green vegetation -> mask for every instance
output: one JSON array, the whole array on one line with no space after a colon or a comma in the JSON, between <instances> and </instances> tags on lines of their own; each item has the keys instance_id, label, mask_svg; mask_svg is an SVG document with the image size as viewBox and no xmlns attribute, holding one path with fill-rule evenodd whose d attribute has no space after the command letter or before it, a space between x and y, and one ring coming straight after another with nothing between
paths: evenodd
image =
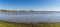
<instances>
[{"instance_id":1,"label":"green vegetation","mask_svg":"<svg viewBox=\"0 0 60 27\"><path fill-rule=\"evenodd\" d=\"M60 27L60 23L55 23L43 24L29 24L17 23L12 23L1 21L0 22L0 27Z\"/></svg>"}]
</instances>

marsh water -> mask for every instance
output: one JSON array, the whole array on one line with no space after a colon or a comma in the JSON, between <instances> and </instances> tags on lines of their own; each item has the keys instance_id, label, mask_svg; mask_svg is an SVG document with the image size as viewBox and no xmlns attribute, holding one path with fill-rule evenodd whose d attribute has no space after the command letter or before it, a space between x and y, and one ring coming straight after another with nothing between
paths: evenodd
<instances>
[{"instance_id":1,"label":"marsh water","mask_svg":"<svg viewBox=\"0 0 60 27\"><path fill-rule=\"evenodd\" d=\"M7 22L11 22L24 23L30 23L33 22L31 23L43 22L60 22L60 13L43 13L45 14L41 13L26 13L14 12L0 12L0 20L9 21Z\"/></svg>"}]
</instances>

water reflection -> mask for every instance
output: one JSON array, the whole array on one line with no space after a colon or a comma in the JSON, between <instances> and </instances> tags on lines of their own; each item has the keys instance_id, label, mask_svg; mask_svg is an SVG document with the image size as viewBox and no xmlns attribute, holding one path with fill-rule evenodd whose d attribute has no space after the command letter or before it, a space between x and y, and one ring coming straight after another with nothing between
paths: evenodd
<instances>
[{"instance_id":1,"label":"water reflection","mask_svg":"<svg viewBox=\"0 0 60 27\"><path fill-rule=\"evenodd\" d=\"M43 22L60 22L60 13L48 14L25 14L15 13L11 14L13 13L8 13L4 12L6 13L0 13L0 20L2 20L10 22L15 22L19 23L24 22L25 23L29 23L34 22L32 23ZM13 14L14 14L14 15L13 16Z\"/></svg>"}]
</instances>

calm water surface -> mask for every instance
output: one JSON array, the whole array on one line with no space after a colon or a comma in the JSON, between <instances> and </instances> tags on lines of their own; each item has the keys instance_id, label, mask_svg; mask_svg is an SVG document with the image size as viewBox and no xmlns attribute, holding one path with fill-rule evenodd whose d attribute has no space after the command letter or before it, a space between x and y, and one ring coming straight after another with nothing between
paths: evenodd
<instances>
[{"instance_id":1,"label":"calm water surface","mask_svg":"<svg viewBox=\"0 0 60 27\"><path fill-rule=\"evenodd\" d=\"M30 14L26 14L22 13L24 14L14 13L9 12L11 13L7 12L9 13L4 12L6 13L0 13L0 20L2 20L10 22L15 22L20 23L24 22L25 23L29 23L34 22L32 23L43 22L60 22L60 13L47 14L33 14L35 13Z\"/></svg>"}]
</instances>

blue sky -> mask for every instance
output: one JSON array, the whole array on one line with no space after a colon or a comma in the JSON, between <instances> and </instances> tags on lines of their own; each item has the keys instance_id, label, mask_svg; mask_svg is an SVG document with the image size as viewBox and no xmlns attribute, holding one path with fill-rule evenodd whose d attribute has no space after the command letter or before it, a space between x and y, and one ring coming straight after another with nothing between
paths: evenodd
<instances>
[{"instance_id":1,"label":"blue sky","mask_svg":"<svg viewBox=\"0 0 60 27\"><path fill-rule=\"evenodd\" d=\"M56 11L60 11L60 0L0 0L0 9L4 9L11 10L34 10L47 11L52 11L52 10Z\"/></svg>"}]
</instances>

